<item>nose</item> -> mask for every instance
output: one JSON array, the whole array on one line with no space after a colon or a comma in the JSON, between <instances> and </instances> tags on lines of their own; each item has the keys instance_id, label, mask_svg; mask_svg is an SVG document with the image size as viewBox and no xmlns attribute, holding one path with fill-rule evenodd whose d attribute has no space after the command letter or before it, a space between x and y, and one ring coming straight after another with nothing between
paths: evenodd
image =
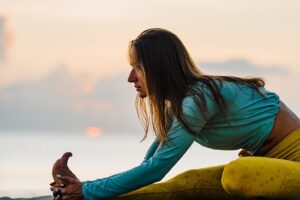
<instances>
[{"instance_id":1,"label":"nose","mask_svg":"<svg viewBox=\"0 0 300 200\"><path fill-rule=\"evenodd\" d=\"M133 82L137 80L136 74L134 70L135 69L132 69L128 77L128 82Z\"/></svg>"}]
</instances>

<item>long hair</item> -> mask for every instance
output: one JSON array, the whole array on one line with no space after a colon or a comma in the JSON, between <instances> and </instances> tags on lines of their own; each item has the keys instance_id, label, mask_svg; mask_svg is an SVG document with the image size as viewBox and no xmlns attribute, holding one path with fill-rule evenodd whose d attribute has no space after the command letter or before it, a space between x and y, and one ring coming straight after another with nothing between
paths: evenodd
<instances>
[{"instance_id":1,"label":"long hair","mask_svg":"<svg viewBox=\"0 0 300 200\"><path fill-rule=\"evenodd\" d=\"M141 98L137 94L136 101L136 107L139 118L145 130L145 134L142 140L146 139L150 126L151 126L159 142L163 144L168 139L167 134L173 120L175 116L180 122L191 134L196 135L200 134L191 129L183 115L182 108L182 102L185 96L189 93L195 100L200 109L202 116L207 119L207 115L205 94L200 90L191 90L192 86L200 81L210 89L219 111L226 120L227 107L226 102L220 91L220 85L224 81L228 81L247 85L251 87L261 94L259 87L263 87L265 84L264 80L260 78L242 78L231 76L220 76L206 75L199 70L193 61L181 40L173 33L167 30L159 28L144 30L137 38L129 43L128 54L129 62L133 63L133 67L139 68L142 72L145 80L144 85L146 90L147 98Z\"/></svg>"}]
</instances>

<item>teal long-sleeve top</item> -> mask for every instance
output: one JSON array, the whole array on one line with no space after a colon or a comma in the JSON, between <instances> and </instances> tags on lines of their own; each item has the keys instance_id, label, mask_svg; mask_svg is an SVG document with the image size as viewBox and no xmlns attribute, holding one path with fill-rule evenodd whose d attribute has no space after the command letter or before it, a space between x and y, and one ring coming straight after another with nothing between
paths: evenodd
<instances>
[{"instance_id":1,"label":"teal long-sleeve top","mask_svg":"<svg viewBox=\"0 0 300 200\"><path fill-rule=\"evenodd\" d=\"M230 124L223 118L219 111L212 95L209 89L201 83L195 85L194 87L198 87L205 92L208 121L204 119L197 105L192 96L185 97L182 104L182 109L184 117L188 121L188 125L194 130L201 133L200 136L195 136L189 133L175 117L168 133L168 142L164 145L160 145L156 139L147 152L141 164L127 171L108 177L91 181L84 181L82 185L82 192L84 199L88 200L101 199L105 199L129 192L147 185L161 180L187 151L194 141L204 146L215 149L224 149L229 150L244 149L253 152L257 151L270 134L279 106L280 101L278 95L261 87L260 91L266 96L264 97L248 86L229 82L224 82L220 88L221 93L227 104L229 112L228 117ZM213 124L213 129L207 125L208 122Z\"/></svg>"}]
</instances>

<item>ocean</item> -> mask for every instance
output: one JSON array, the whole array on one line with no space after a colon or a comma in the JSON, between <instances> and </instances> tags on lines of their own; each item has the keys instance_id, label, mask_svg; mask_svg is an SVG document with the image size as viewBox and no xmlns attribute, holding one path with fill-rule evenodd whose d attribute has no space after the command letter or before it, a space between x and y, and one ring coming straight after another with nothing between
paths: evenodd
<instances>
[{"instance_id":1,"label":"ocean","mask_svg":"<svg viewBox=\"0 0 300 200\"><path fill-rule=\"evenodd\" d=\"M140 164L148 148L151 144L153 139L151 136L143 142L139 142L143 135L132 135L119 133L111 134L104 134L95 138L80 133L50 132L0 132L0 197L7 196L14 198L23 197L32 197L50 195L49 184L52 180L51 170L54 163L63 153L69 151L73 153L73 157L71 157L68 164L70 168L81 181L88 180L93 180L105 177L121 172L125 171ZM219 151L206 148L194 143L179 162L175 165L162 181L166 180L181 172L194 168L199 168L222 164L226 163L237 158L238 151Z\"/></svg>"}]
</instances>

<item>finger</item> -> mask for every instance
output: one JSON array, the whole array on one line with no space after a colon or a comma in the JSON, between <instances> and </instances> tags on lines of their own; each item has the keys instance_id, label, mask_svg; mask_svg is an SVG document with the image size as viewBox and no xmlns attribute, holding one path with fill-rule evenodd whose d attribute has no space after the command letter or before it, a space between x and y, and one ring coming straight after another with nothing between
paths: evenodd
<instances>
[{"instance_id":1,"label":"finger","mask_svg":"<svg viewBox=\"0 0 300 200\"><path fill-rule=\"evenodd\" d=\"M60 188L60 194L63 196L69 193L68 192L66 189L68 188Z\"/></svg>"},{"instance_id":2,"label":"finger","mask_svg":"<svg viewBox=\"0 0 300 200\"><path fill-rule=\"evenodd\" d=\"M50 186L50 190L53 192L58 192L59 191L60 193L60 188L52 186L51 188Z\"/></svg>"},{"instance_id":3,"label":"finger","mask_svg":"<svg viewBox=\"0 0 300 200\"><path fill-rule=\"evenodd\" d=\"M53 190L53 196L56 197L57 195L61 195L61 191L58 187L54 192Z\"/></svg>"},{"instance_id":4,"label":"finger","mask_svg":"<svg viewBox=\"0 0 300 200\"><path fill-rule=\"evenodd\" d=\"M62 195L60 194L56 196L54 200L61 200Z\"/></svg>"},{"instance_id":5,"label":"finger","mask_svg":"<svg viewBox=\"0 0 300 200\"><path fill-rule=\"evenodd\" d=\"M61 200L66 200L70 199L70 196L69 195L65 195L63 196L62 196Z\"/></svg>"},{"instance_id":6,"label":"finger","mask_svg":"<svg viewBox=\"0 0 300 200\"><path fill-rule=\"evenodd\" d=\"M55 181L53 182L52 183L51 181L50 186L54 186L55 185Z\"/></svg>"},{"instance_id":7,"label":"finger","mask_svg":"<svg viewBox=\"0 0 300 200\"><path fill-rule=\"evenodd\" d=\"M55 196L56 198L58 194L59 195L58 193L54 192L53 191L52 195L54 198L55 200Z\"/></svg>"},{"instance_id":8,"label":"finger","mask_svg":"<svg viewBox=\"0 0 300 200\"><path fill-rule=\"evenodd\" d=\"M51 187L50 188L50 189L52 192L56 190L58 188L53 186Z\"/></svg>"}]
</instances>

